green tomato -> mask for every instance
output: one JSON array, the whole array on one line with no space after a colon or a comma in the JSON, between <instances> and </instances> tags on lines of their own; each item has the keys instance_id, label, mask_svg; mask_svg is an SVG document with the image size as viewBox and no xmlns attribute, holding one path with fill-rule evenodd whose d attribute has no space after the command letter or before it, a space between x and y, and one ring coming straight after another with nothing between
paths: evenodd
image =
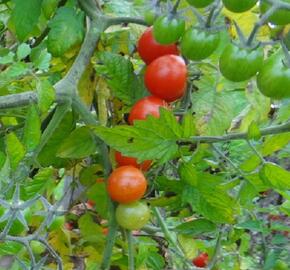
<instances>
[{"instance_id":1,"label":"green tomato","mask_svg":"<svg viewBox=\"0 0 290 270\"><path fill-rule=\"evenodd\" d=\"M153 34L155 39L158 43L166 45L167 44L171 44L179 40L180 36L181 37L185 30L185 22L183 19L175 18L170 18L167 16L161 16L154 22L153 29Z\"/></svg>"},{"instance_id":2,"label":"green tomato","mask_svg":"<svg viewBox=\"0 0 290 270\"><path fill-rule=\"evenodd\" d=\"M181 51L183 55L187 58L191 60L198 61L204 59L208 57L215 51L219 44L220 38L220 37L219 33L210 33L208 32L195 29L191 29L187 30L183 36L181 43Z\"/></svg>"},{"instance_id":3,"label":"green tomato","mask_svg":"<svg viewBox=\"0 0 290 270\"><path fill-rule=\"evenodd\" d=\"M30 245L32 250L34 254L43 254L41 253L45 252L46 249L43 244L38 241L34 240L30 242Z\"/></svg>"},{"instance_id":4,"label":"green tomato","mask_svg":"<svg viewBox=\"0 0 290 270\"><path fill-rule=\"evenodd\" d=\"M284 65L283 58L279 55L274 55L268 59L264 64L257 76L257 82L258 88L265 96L277 99L287 98L290 97L290 68Z\"/></svg>"},{"instance_id":5,"label":"green tomato","mask_svg":"<svg viewBox=\"0 0 290 270\"><path fill-rule=\"evenodd\" d=\"M282 9L278 9L270 16L269 21L274 24L277 25L285 25L289 23L290 23L290 10ZM261 1L260 8L262 13L264 13L272 6L264 1L262 3ZM282 2L289 3L290 3L290 0L285 0Z\"/></svg>"},{"instance_id":6,"label":"green tomato","mask_svg":"<svg viewBox=\"0 0 290 270\"><path fill-rule=\"evenodd\" d=\"M255 75L260 69L262 67L264 54L262 47L259 47L254 50L241 48L232 44L228 44L230 45L226 46L220 58L219 63L220 70L223 76L229 80L235 82L241 82L249 79Z\"/></svg>"},{"instance_id":7,"label":"green tomato","mask_svg":"<svg viewBox=\"0 0 290 270\"><path fill-rule=\"evenodd\" d=\"M203 8L209 5L215 1L216 0L187 0L188 3L193 6L197 8Z\"/></svg>"},{"instance_id":8,"label":"green tomato","mask_svg":"<svg viewBox=\"0 0 290 270\"><path fill-rule=\"evenodd\" d=\"M124 228L130 230L137 230L141 228L149 221L150 217L150 211L147 205L141 202L137 201L129 204L119 204L116 210L116 219L119 225Z\"/></svg>"},{"instance_id":9,"label":"green tomato","mask_svg":"<svg viewBox=\"0 0 290 270\"><path fill-rule=\"evenodd\" d=\"M229 10L236 13L241 13L249 10L256 5L256 4L258 0L222 0L225 7Z\"/></svg>"}]
</instances>

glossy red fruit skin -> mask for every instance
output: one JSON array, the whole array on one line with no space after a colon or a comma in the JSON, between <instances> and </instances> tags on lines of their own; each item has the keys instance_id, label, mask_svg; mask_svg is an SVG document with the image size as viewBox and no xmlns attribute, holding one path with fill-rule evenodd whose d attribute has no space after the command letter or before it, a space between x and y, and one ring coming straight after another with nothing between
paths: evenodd
<instances>
[{"instance_id":1,"label":"glossy red fruit skin","mask_svg":"<svg viewBox=\"0 0 290 270\"><path fill-rule=\"evenodd\" d=\"M133 125L134 120L145 120L148 115L151 115L157 118L160 116L159 111L160 107L167 108L168 108L168 104L163 100L157 97L153 96L149 96L141 99L135 103L130 112L128 120L129 124Z\"/></svg>"},{"instance_id":2,"label":"glossy red fruit skin","mask_svg":"<svg viewBox=\"0 0 290 270\"><path fill-rule=\"evenodd\" d=\"M146 191L147 187L147 182L142 172L138 169L132 166L121 166L123 167L116 168L111 174L108 179L108 183L107 187L108 193L111 199L119 203L124 204L134 202L142 198Z\"/></svg>"},{"instance_id":3,"label":"glossy red fruit skin","mask_svg":"<svg viewBox=\"0 0 290 270\"><path fill-rule=\"evenodd\" d=\"M205 268L207 266L208 262L208 254L206 253L202 253L200 254L195 258L192 260L192 263L196 266L201 268Z\"/></svg>"},{"instance_id":4,"label":"glossy red fruit skin","mask_svg":"<svg viewBox=\"0 0 290 270\"><path fill-rule=\"evenodd\" d=\"M137 46L137 50L142 60L148 65L153 61L159 57L170 54L177 55L179 55L179 51L177 46L175 43L167 45L163 45L158 43L154 38L153 33L153 27L148 27L145 31L141 36L139 39Z\"/></svg>"},{"instance_id":5,"label":"glossy red fruit skin","mask_svg":"<svg viewBox=\"0 0 290 270\"><path fill-rule=\"evenodd\" d=\"M123 166L130 165L143 171L147 171L150 167L152 162L151 160L147 160L141 163L141 164L137 162L137 159L132 157L129 157L122 155L122 153L118 151L115 151L115 159L117 163L118 167Z\"/></svg>"},{"instance_id":6,"label":"glossy red fruit skin","mask_svg":"<svg viewBox=\"0 0 290 270\"><path fill-rule=\"evenodd\" d=\"M184 61L181 57L174 55L165 55L154 60L147 68L145 72L145 84L147 88L151 94L164 100L168 102L173 102L180 98L184 95L186 89L187 79L187 70L186 65Z\"/></svg>"}]
</instances>

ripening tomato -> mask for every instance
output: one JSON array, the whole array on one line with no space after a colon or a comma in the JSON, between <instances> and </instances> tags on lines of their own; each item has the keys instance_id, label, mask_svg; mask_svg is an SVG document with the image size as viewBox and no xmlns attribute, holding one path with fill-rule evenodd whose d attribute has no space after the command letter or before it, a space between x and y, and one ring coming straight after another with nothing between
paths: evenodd
<instances>
[{"instance_id":1,"label":"ripening tomato","mask_svg":"<svg viewBox=\"0 0 290 270\"><path fill-rule=\"evenodd\" d=\"M141 99L135 103L130 112L128 120L131 125L133 125L135 119L136 120L145 120L148 115L151 115L157 118L159 117L159 113L160 107L167 108L168 104L163 100L157 97L153 96L149 96Z\"/></svg>"},{"instance_id":2,"label":"ripening tomato","mask_svg":"<svg viewBox=\"0 0 290 270\"><path fill-rule=\"evenodd\" d=\"M138 42L137 46L137 50L139 54L142 59L147 65L151 63L154 60L161 56L169 54L179 55L178 47L175 43L167 45L163 45L158 43L154 38L153 33L153 28L149 27L141 36Z\"/></svg>"},{"instance_id":3,"label":"ripening tomato","mask_svg":"<svg viewBox=\"0 0 290 270\"><path fill-rule=\"evenodd\" d=\"M277 25L285 25L290 23L290 10L282 9L278 9L270 16L269 21L274 24ZM260 1L260 8L262 13L265 13L271 6L270 4L265 2L266 1ZM290 3L290 0L284 0L281 2Z\"/></svg>"},{"instance_id":4,"label":"ripening tomato","mask_svg":"<svg viewBox=\"0 0 290 270\"><path fill-rule=\"evenodd\" d=\"M117 151L115 151L115 159L117 163L118 167L123 166L130 165L143 171L147 171L149 169L152 162L153 161L147 160L145 161L140 164L141 163L138 163L136 158L131 157L123 156L121 152Z\"/></svg>"},{"instance_id":5,"label":"ripening tomato","mask_svg":"<svg viewBox=\"0 0 290 270\"><path fill-rule=\"evenodd\" d=\"M128 204L119 204L116 210L116 219L119 225L124 228L130 230L136 230L140 229L149 221L150 217L150 211L147 205L144 203L138 201Z\"/></svg>"},{"instance_id":6,"label":"ripening tomato","mask_svg":"<svg viewBox=\"0 0 290 270\"><path fill-rule=\"evenodd\" d=\"M210 56L217 48L219 44L220 38L220 37L219 33L212 33L191 28L191 29L187 30L185 34L183 35L181 43L181 49L182 55L191 60L198 61L206 58Z\"/></svg>"},{"instance_id":7,"label":"ripening tomato","mask_svg":"<svg viewBox=\"0 0 290 270\"><path fill-rule=\"evenodd\" d=\"M228 44L230 45L226 46L220 58L219 65L222 75L230 81L239 82L247 80L254 76L260 69L262 67L264 55L262 46L253 50L249 49L241 48L233 44Z\"/></svg>"},{"instance_id":8,"label":"ripening tomato","mask_svg":"<svg viewBox=\"0 0 290 270\"><path fill-rule=\"evenodd\" d=\"M209 5L215 1L213 0L187 0L188 3L193 6L197 8L203 8Z\"/></svg>"},{"instance_id":9,"label":"ripening tomato","mask_svg":"<svg viewBox=\"0 0 290 270\"><path fill-rule=\"evenodd\" d=\"M165 100L165 101L170 102L174 101L180 98L184 95L186 88L187 74L187 70L186 65L184 61L181 57L174 55L165 55L153 61L147 68L145 72L145 84L151 94Z\"/></svg>"},{"instance_id":10,"label":"ripening tomato","mask_svg":"<svg viewBox=\"0 0 290 270\"><path fill-rule=\"evenodd\" d=\"M183 19L169 16L162 16L155 20L153 27L153 34L156 41L161 44L171 44L177 42L184 32L185 30L185 22Z\"/></svg>"},{"instance_id":11,"label":"ripening tomato","mask_svg":"<svg viewBox=\"0 0 290 270\"><path fill-rule=\"evenodd\" d=\"M202 253L200 254L195 258L192 260L192 263L196 266L201 268L205 268L207 266L208 262L208 254L206 253Z\"/></svg>"},{"instance_id":12,"label":"ripening tomato","mask_svg":"<svg viewBox=\"0 0 290 270\"><path fill-rule=\"evenodd\" d=\"M231 11L237 13L241 13L251 9L253 7L254 7L258 0L222 0L223 3L226 8Z\"/></svg>"},{"instance_id":13,"label":"ripening tomato","mask_svg":"<svg viewBox=\"0 0 290 270\"><path fill-rule=\"evenodd\" d=\"M285 66L283 62L283 58L278 55L274 55L266 60L263 66L257 76L257 84L258 88L263 95L276 99L290 98L290 71L289 67Z\"/></svg>"},{"instance_id":14,"label":"ripening tomato","mask_svg":"<svg viewBox=\"0 0 290 270\"><path fill-rule=\"evenodd\" d=\"M117 168L113 171L109 177L108 182L108 192L111 198L115 201L121 203L128 203L139 200L145 193L147 186L147 182L142 172L138 169L132 166L124 166Z\"/></svg>"}]
</instances>

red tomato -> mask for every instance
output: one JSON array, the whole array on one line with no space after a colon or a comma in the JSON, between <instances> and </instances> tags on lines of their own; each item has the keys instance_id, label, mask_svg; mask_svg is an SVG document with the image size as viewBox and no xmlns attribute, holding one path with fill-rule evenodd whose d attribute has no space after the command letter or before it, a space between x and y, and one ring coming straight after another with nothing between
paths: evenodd
<instances>
[{"instance_id":1,"label":"red tomato","mask_svg":"<svg viewBox=\"0 0 290 270\"><path fill-rule=\"evenodd\" d=\"M179 55L179 52L176 44L175 43L167 45L162 45L160 44L154 39L153 34L153 27L149 27L141 36L138 42L137 46L137 50L141 58L147 65L151 63L154 60L161 56L168 55L168 54Z\"/></svg>"},{"instance_id":2,"label":"red tomato","mask_svg":"<svg viewBox=\"0 0 290 270\"><path fill-rule=\"evenodd\" d=\"M65 224L65 228L70 231L73 230L74 227L73 222L66 222Z\"/></svg>"},{"instance_id":3,"label":"red tomato","mask_svg":"<svg viewBox=\"0 0 290 270\"><path fill-rule=\"evenodd\" d=\"M186 88L187 74L187 70L186 65L184 61L181 57L174 55L165 55L153 61L147 68L145 72L145 84L151 94L163 99L168 102L174 101L178 99L184 95Z\"/></svg>"},{"instance_id":4,"label":"red tomato","mask_svg":"<svg viewBox=\"0 0 290 270\"><path fill-rule=\"evenodd\" d=\"M86 204L88 209L92 209L95 205L95 202L92 200L88 200Z\"/></svg>"},{"instance_id":5,"label":"red tomato","mask_svg":"<svg viewBox=\"0 0 290 270\"><path fill-rule=\"evenodd\" d=\"M149 96L141 99L135 103L130 112L128 120L131 125L133 124L134 120L142 120L146 119L147 115L151 115L157 118L159 117L159 108L162 107L167 108L168 104L163 100L157 97L153 96Z\"/></svg>"},{"instance_id":6,"label":"red tomato","mask_svg":"<svg viewBox=\"0 0 290 270\"><path fill-rule=\"evenodd\" d=\"M108 235L109 230L106 226L105 228L102 228L102 234L104 235Z\"/></svg>"},{"instance_id":7,"label":"red tomato","mask_svg":"<svg viewBox=\"0 0 290 270\"><path fill-rule=\"evenodd\" d=\"M199 254L196 258L195 257L192 261L193 264L198 267L203 268L207 266L208 262L208 254L206 253L203 253Z\"/></svg>"},{"instance_id":8,"label":"red tomato","mask_svg":"<svg viewBox=\"0 0 290 270\"><path fill-rule=\"evenodd\" d=\"M152 161L148 160L145 161L140 164L141 163L137 163L137 159L132 157L123 156L121 152L115 151L115 159L118 165L118 167L123 166L130 165L134 167L142 170L143 171L147 171L150 167Z\"/></svg>"},{"instance_id":9,"label":"red tomato","mask_svg":"<svg viewBox=\"0 0 290 270\"><path fill-rule=\"evenodd\" d=\"M120 203L128 203L136 201L140 199L145 193L147 186L147 182L142 172L138 169L132 166L123 166L114 170L109 177L108 182L108 192L112 200L116 201Z\"/></svg>"}]
</instances>

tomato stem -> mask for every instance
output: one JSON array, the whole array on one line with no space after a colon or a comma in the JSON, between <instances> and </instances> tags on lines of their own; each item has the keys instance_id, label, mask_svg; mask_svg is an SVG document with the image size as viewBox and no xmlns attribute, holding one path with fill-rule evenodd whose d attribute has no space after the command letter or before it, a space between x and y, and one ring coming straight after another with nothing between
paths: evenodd
<instances>
[{"instance_id":1,"label":"tomato stem","mask_svg":"<svg viewBox=\"0 0 290 270\"><path fill-rule=\"evenodd\" d=\"M177 10L180 4L181 0L177 0L175 4L172 9L171 14L176 14L177 12Z\"/></svg>"},{"instance_id":2,"label":"tomato stem","mask_svg":"<svg viewBox=\"0 0 290 270\"><path fill-rule=\"evenodd\" d=\"M265 24L271 15L279 8L280 8L280 5L276 3L274 3L271 7L271 8L267 10L267 11L261 18L254 26L252 32L251 32L246 44L247 44L248 47L251 47L252 43L254 40L260 28L261 27Z\"/></svg>"},{"instance_id":3,"label":"tomato stem","mask_svg":"<svg viewBox=\"0 0 290 270\"><path fill-rule=\"evenodd\" d=\"M131 231L127 230L125 230L128 246L128 268L129 270L133 270L135 269L134 262L134 239Z\"/></svg>"}]
</instances>

